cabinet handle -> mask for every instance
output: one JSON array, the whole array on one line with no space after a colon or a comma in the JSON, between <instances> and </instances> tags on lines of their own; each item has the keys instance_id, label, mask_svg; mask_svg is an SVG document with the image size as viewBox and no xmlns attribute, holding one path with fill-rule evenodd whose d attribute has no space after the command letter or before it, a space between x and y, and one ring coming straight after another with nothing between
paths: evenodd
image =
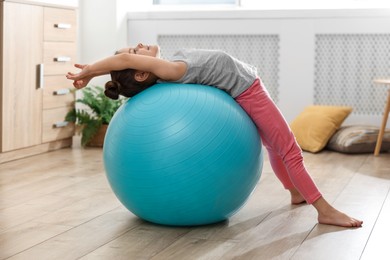
<instances>
[{"instance_id":1,"label":"cabinet handle","mask_svg":"<svg viewBox=\"0 0 390 260\"><path fill-rule=\"evenodd\" d=\"M43 89L44 87L44 64L38 64L37 67L37 89Z\"/></svg>"},{"instance_id":2,"label":"cabinet handle","mask_svg":"<svg viewBox=\"0 0 390 260\"><path fill-rule=\"evenodd\" d=\"M63 88L65 89L60 89L53 92L53 95L65 95L70 93L70 90L67 88Z\"/></svg>"},{"instance_id":3,"label":"cabinet handle","mask_svg":"<svg viewBox=\"0 0 390 260\"><path fill-rule=\"evenodd\" d=\"M71 57L65 56L57 56L59 57L55 57L54 60L56 62L69 62L71 61Z\"/></svg>"},{"instance_id":4,"label":"cabinet handle","mask_svg":"<svg viewBox=\"0 0 390 260\"><path fill-rule=\"evenodd\" d=\"M61 128L65 127L70 123L67 121L63 121L61 122L57 122L53 124L53 128Z\"/></svg>"},{"instance_id":5,"label":"cabinet handle","mask_svg":"<svg viewBox=\"0 0 390 260\"><path fill-rule=\"evenodd\" d=\"M55 26L53 27L60 29L71 29L72 25L71 27L71 24L65 23L58 23L53 25Z\"/></svg>"}]
</instances>

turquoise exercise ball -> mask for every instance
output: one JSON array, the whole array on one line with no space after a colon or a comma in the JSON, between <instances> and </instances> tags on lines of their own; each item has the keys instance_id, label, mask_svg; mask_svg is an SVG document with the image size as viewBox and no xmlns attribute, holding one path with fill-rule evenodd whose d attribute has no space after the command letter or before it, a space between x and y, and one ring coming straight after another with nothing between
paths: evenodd
<instances>
[{"instance_id":1,"label":"turquoise exercise ball","mask_svg":"<svg viewBox=\"0 0 390 260\"><path fill-rule=\"evenodd\" d=\"M231 96L221 90L207 86L193 84L161 83L153 86L136 95L121 106L112 119L107 130L103 150L103 157L107 178L114 193L124 206L135 215L147 221L163 225L184 226L204 225L226 220L242 207L254 189L260 178L263 162L262 146L256 127L250 118Z\"/></svg>"}]
</instances>

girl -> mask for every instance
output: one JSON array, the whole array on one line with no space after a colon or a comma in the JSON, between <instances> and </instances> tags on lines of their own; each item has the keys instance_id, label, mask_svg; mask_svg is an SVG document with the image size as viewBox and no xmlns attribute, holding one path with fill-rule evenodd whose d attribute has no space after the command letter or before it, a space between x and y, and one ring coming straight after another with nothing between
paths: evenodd
<instances>
[{"instance_id":1,"label":"girl","mask_svg":"<svg viewBox=\"0 0 390 260\"><path fill-rule=\"evenodd\" d=\"M164 81L201 84L213 86L222 89L231 95L253 120L257 127L264 145L268 151L270 162L276 175L291 195L291 204L297 204L305 202L313 205L318 213L318 223L348 227L361 227L363 222L347 215L334 208L324 199L311 178L304 165L302 153L287 123L265 89L254 67L238 60L224 52L213 50L181 50L169 61L160 58L158 45L144 45L140 43L135 48L125 48L120 50L114 55L90 65L82 65L78 64L74 66L82 70L78 73L68 73L67 78L74 81L73 85L79 89L85 87L92 78L98 76L110 73L112 80L106 83L105 94L112 99L118 99L119 95L131 97L159 81Z\"/></svg>"}]
</instances>

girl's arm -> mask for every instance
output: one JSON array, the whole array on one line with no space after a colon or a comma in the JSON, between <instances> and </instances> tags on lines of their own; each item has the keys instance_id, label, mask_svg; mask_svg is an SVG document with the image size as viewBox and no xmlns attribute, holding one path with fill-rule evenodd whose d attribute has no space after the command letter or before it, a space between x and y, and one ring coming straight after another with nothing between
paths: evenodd
<instances>
[{"instance_id":1,"label":"girl's arm","mask_svg":"<svg viewBox=\"0 0 390 260\"><path fill-rule=\"evenodd\" d=\"M75 79L73 83L73 86L78 89L79 89L83 88L87 86L89 82L93 77L86 77L82 78L80 77L79 79ZM75 64L74 66L79 69L83 70L87 65ZM73 78L71 77L76 77L76 74L69 72L68 73L66 77L69 79Z\"/></svg>"},{"instance_id":2,"label":"girl's arm","mask_svg":"<svg viewBox=\"0 0 390 260\"><path fill-rule=\"evenodd\" d=\"M127 53L122 53L104 59L90 65L83 65L75 66L82 69L79 73L68 73L67 78L74 81L74 86L76 82L84 81L88 81L94 77L107 74L111 71L118 71L130 68L141 71L150 72L154 74L159 78L168 81L174 81L180 79L184 74L186 70L186 64L183 62L173 62L150 56Z\"/></svg>"}]
</instances>

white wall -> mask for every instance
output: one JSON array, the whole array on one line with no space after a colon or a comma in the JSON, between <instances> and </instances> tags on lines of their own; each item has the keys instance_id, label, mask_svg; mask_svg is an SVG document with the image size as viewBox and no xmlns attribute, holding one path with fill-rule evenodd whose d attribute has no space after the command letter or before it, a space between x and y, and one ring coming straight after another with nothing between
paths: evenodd
<instances>
[{"instance_id":1,"label":"white wall","mask_svg":"<svg viewBox=\"0 0 390 260\"><path fill-rule=\"evenodd\" d=\"M206 35L210 34L229 35L252 35L277 34L280 38L279 92L278 105L289 122L293 120L306 106L314 104L315 34L390 34L390 9L376 10L294 10L284 11L270 10L266 11L252 10L239 10L209 11L167 11L129 12L128 23L128 41L132 46L138 42L156 43L159 35ZM379 125L382 115L353 115L348 117L347 123L375 124Z\"/></svg>"},{"instance_id":2,"label":"white wall","mask_svg":"<svg viewBox=\"0 0 390 260\"><path fill-rule=\"evenodd\" d=\"M91 63L97 60L113 54L118 49L127 46L127 13L131 10L145 9L145 5L149 3L147 1L125 0L81 0L79 6L79 22L80 26L79 35L79 62L85 64ZM91 83L93 85L103 85L110 78L107 76L94 79Z\"/></svg>"},{"instance_id":3,"label":"white wall","mask_svg":"<svg viewBox=\"0 0 390 260\"><path fill-rule=\"evenodd\" d=\"M280 93L278 105L289 122L307 105L312 104L313 99L314 63L314 34L319 33L390 33L390 10L301 10L279 11L233 10L204 12L188 11L171 12L145 11L149 9L150 1L122 0L81 0L80 5L80 63L90 63L113 53L116 49L141 42L150 43L155 43L159 34L190 34L197 33L201 34L214 33L222 34L247 33L267 33L280 35ZM379 124L381 119L379 114L372 116L356 116L349 119L351 123L362 123ZM90 83L97 85L102 85L110 78L101 76Z\"/></svg>"}]
</instances>

